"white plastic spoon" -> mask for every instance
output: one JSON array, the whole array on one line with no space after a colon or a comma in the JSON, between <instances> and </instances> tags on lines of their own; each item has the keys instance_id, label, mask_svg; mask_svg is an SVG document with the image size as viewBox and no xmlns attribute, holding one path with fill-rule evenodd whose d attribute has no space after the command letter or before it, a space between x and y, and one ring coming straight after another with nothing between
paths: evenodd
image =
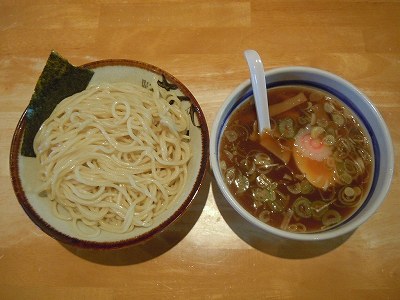
<instances>
[{"instance_id":1,"label":"white plastic spoon","mask_svg":"<svg viewBox=\"0 0 400 300\"><path fill-rule=\"evenodd\" d=\"M270 121L268 103L266 84L263 64L259 55L256 51L252 50L247 50L243 52L248 64L250 72L253 91L254 96L257 115L258 123L258 129L260 134L267 130L271 129Z\"/></svg>"}]
</instances>

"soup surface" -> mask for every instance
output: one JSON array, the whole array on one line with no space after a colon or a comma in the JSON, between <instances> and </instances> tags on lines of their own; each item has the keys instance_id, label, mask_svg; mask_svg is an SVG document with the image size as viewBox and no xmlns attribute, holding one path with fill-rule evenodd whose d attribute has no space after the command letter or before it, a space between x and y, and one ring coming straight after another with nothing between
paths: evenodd
<instances>
[{"instance_id":1,"label":"soup surface","mask_svg":"<svg viewBox=\"0 0 400 300\"><path fill-rule=\"evenodd\" d=\"M253 98L249 99L233 112L222 134L219 151L220 167L229 190L245 209L265 223L283 230L299 232L317 232L339 224L351 216L362 204L370 188L373 171L373 158L370 140L361 124L351 111L332 95L318 89L304 86L285 86L268 89L268 95L270 106L271 130L259 135L256 114Z\"/></svg>"}]
</instances>

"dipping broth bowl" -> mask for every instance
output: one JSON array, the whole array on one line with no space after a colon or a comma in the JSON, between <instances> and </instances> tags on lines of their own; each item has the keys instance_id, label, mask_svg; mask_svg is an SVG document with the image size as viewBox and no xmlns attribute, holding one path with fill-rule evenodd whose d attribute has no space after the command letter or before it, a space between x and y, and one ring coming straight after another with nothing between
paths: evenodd
<instances>
[{"instance_id":1,"label":"dipping broth bowl","mask_svg":"<svg viewBox=\"0 0 400 300\"><path fill-rule=\"evenodd\" d=\"M390 187L394 168L394 156L391 138L385 122L375 106L359 89L347 81L338 76L323 70L307 67L283 67L265 71L267 88L292 85L298 85L307 86L325 91L340 99L343 103L355 113L364 126L370 137L373 153L374 164L371 187L363 203L349 218L335 226L315 232L303 233L283 230L269 225L255 217L244 208L230 191L227 185L220 167L220 148L222 134L233 112L242 104L253 97L253 93L250 79L243 82L229 95L220 108L213 124L210 137L210 163L217 183L222 193L231 206L246 220L255 226L268 233L284 238L306 241L312 241L329 239L341 236L352 232L371 217L383 202Z\"/></svg>"}]
</instances>

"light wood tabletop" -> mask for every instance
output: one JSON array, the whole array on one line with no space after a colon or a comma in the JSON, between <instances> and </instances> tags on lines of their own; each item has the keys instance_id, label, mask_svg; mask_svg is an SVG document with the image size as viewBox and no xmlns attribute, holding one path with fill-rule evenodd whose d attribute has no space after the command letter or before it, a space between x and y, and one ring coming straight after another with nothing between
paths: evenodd
<instances>
[{"instance_id":1,"label":"light wood tabletop","mask_svg":"<svg viewBox=\"0 0 400 300\"><path fill-rule=\"evenodd\" d=\"M323 69L341 76L355 85L371 99L387 123L393 142L396 162L399 157L400 143L400 2L387 0L365 1L354 0L300 1L289 0L265 1L246 0L200 1L169 0L165 1L106 0L88 1L19 1L1 0L0 5L0 181L0 299L361 299L400 299L400 181L399 170L396 165L391 188L383 204L371 218L354 232L338 239L309 243L286 241L266 235L252 227L237 214L224 198L209 169L198 194L186 213L172 226L144 244L112 251L98 251L79 249L64 245L51 238L34 225L18 203L10 180L9 163L10 143L17 123L29 101L37 80L52 48L75 65L111 58L133 59L153 64L171 73L187 86L202 107L209 129L221 104L233 89L249 77L242 51L253 48L259 52L267 69L282 66L309 66Z\"/></svg>"}]
</instances>

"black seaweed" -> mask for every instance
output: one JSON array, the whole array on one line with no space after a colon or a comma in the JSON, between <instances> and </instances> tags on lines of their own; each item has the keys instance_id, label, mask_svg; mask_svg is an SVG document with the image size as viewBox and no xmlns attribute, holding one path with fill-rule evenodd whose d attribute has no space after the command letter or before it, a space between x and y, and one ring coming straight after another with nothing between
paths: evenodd
<instances>
[{"instance_id":1,"label":"black seaweed","mask_svg":"<svg viewBox=\"0 0 400 300\"><path fill-rule=\"evenodd\" d=\"M56 52L52 51L40 76L27 109L26 116L26 124L21 152L22 156L36 157L33 148L33 141L35 136L43 122L48 118L58 103L59 103L65 98L82 91L86 88L94 73L93 71L85 68L73 66Z\"/></svg>"}]
</instances>

